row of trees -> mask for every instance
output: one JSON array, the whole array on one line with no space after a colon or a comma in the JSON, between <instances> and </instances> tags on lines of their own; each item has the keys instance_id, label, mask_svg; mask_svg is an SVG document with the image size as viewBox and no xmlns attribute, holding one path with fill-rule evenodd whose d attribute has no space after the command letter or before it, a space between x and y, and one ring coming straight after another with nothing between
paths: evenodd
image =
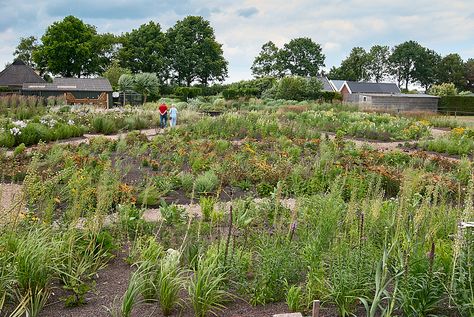
<instances>
[{"instance_id":1,"label":"row of trees","mask_svg":"<svg viewBox=\"0 0 474 317\"><path fill-rule=\"evenodd\" d=\"M470 59L464 62L460 55L455 53L442 56L433 50L424 47L415 41L407 41L398 45L391 49L387 46L376 45L372 46L370 50L366 51L361 47L354 47L347 58L343 60L340 66L331 68L328 77L332 79L343 79L355 81L367 80L372 80L378 82L387 78L394 78L400 87L403 83L407 90L409 84L418 84L426 89L430 88L433 84L450 83L454 84L458 90L470 90L474 89L474 59Z\"/></svg>"},{"instance_id":2,"label":"row of trees","mask_svg":"<svg viewBox=\"0 0 474 317\"><path fill-rule=\"evenodd\" d=\"M375 45L368 51L361 47L354 47L347 58L343 60L339 67L332 67L327 75L331 79L341 79L355 81L373 81L378 82L390 78L396 80L400 87L403 83L408 90L408 84L418 84L427 89L434 84L447 83L452 83L460 90L474 90L474 58L465 62L458 54L449 54L443 57L434 51L425 47L414 41L408 41L398 45L391 49L387 46ZM269 76L281 78L287 75L295 75L307 77L320 75L320 68L324 66L325 57L321 51L321 46L308 38L298 38L292 40L280 49L271 41L264 44L259 54L255 59L251 68L253 75L257 78Z\"/></svg>"},{"instance_id":3,"label":"row of trees","mask_svg":"<svg viewBox=\"0 0 474 317\"><path fill-rule=\"evenodd\" d=\"M40 42L33 36L22 38L13 55L28 63L42 73L49 73L69 77L75 76L79 77L105 74L113 74L116 78L115 83L120 76L117 72L128 73L152 73L156 74L161 83L172 83L190 85L195 82L206 85L214 81L223 81L227 74L227 62L223 55L222 45L216 41L214 31L209 22L199 16L189 16L179 21L172 27L165 32L161 28L160 24L152 21L117 37L112 34L98 34L95 26L86 24L81 20L73 16L69 16L60 21L56 22L48 27Z\"/></svg>"}]
</instances>

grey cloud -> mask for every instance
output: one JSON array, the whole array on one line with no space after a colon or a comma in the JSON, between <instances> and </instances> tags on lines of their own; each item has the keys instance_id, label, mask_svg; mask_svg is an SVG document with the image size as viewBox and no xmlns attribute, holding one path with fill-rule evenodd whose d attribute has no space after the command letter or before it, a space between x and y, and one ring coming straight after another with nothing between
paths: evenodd
<instances>
[{"instance_id":1,"label":"grey cloud","mask_svg":"<svg viewBox=\"0 0 474 317\"><path fill-rule=\"evenodd\" d=\"M239 16L243 17L248 18L255 15L259 12L257 8L253 7L251 7L247 8L241 9L237 11L238 16Z\"/></svg>"}]
</instances>

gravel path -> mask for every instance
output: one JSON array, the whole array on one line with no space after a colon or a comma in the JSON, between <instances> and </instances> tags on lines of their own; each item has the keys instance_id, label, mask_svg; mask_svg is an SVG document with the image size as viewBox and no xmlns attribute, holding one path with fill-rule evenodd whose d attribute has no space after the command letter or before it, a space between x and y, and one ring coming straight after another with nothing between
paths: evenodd
<instances>
[{"instance_id":1,"label":"gravel path","mask_svg":"<svg viewBox=\"0 0 474 317\"><path fill-rule=\"evenodd\" d=\"M22 210L24 208L23 199L23 195L22 190L23 186L18 184L8 184L0 183L0 222L7 221L11 220L12 215L16 215L18 211Z\"/></svg>"}]
</instances>

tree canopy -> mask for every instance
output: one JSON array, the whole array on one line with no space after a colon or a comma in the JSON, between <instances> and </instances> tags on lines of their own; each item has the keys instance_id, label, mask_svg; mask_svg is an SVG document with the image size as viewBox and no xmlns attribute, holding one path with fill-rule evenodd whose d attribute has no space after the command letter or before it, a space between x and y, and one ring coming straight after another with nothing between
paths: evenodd
<instances>
[{"instance_id":1,"label":"tree canopy","mask_svg":"<svg viewBox=\"0 0 474 317\"><path fill-rule=\"evenodd\" d=\"M252 73L256 78L269 77L280 77L281 67L279 57L279 49L271 40L263 45L259 54L254 60L251 69Z\"/></svg>"},{"instance_id":2,"label":"tree canopy","mask_svg":"<svg viewBox=\"0 0 474 317\"><path fill-rule=\"evenodd\" d=\"M160 24L150 21L149 23L141 25L140 27L122 35L121 40L122 46L118 53L118 57L122 67L130 69L134 73L145 72L156 73L160 77L162 81L168 79L168 64L166 56L167 39L161 29Z\"/></svg>"},{"instance_id":3,"label":"tree canopy","mask_svg":"<svg viewBox=\"0 0 474 317\"><path fill-rule=\"evenodd\" d=\"M177 22L173 27L169 29L166 35L169 43L169 56L171 71L175 80L179 83L183 83L189 86L196 80L205 85L213 81L223 81L227 74L227 67L228 63L223 55L222 44L218 43L215 38L214 31L209 22L199 16L189 16Z\"/></svg>"},{"instance_id":4,"label":"tree canopy","mask_svg":"<svg viewBox=\"0 0 474 317\"><path fill-rule=\"evenodd\" d=\"M389 66L390 48L387 46L377 45L373 45L368 53L367 70L367 75L373 80L377 83L381 81L389 75L389 70L390 70Z\"/></svg>"},{"instance_id":5,"label":"tree canopy","mask_svg":"<svg viewBox=\"0 0 474 317\"><path fill-rule=\"evenodd\" d=\"M319 73L320 68L324 66L325 56L322 52L322 49L320 45L314 42L309 38L297 38L291 40L289 43L285 44L280 54L281 62L283 71L291 75L308 77L317 76Z\"/></svg>"},{"instance_id":6,"label":"tree canopy","mask_svg":"<svg viewBox=\"0 0 474 317\"><path fill-rule=\"evenodd\" d=\"M270 41L263 45L260 53L254 60L252 67L252 72L255 77L284 77L285 75L309 77L317 76L320 72L320 68L324 66L325 56L322 52L321 46L309 38L296 38L285 44L281 50L272 42Z\"/></svg>"},{"instance_id":7,"label":"tree canopy","mask_svg":"<svg viewBox=\"0 0 474 317\"><path fill-rule=\"evenodd\" d=\"M77 76L78 77L92 75L101 73L110 61L106 54L112 50L113 44L113 35L101 35L97 34L95 27L84 23L83 21L73 16L67 16L61 21L56 22L50 25L41 39L41 43L33 53L33 60L38 66L55 75L59 74L65 77Z\"/></svg>"},{"instance_id":8,"label":"tree canopy","mask_svg":"<svg viewBox=\"0 0 474 317\"><path fill-rule=\"evenodd\" d=\"M20 38L20 41L13 54L16 59L20 59L28 65L36 69L36 65L33 60L33 51L37 49L38 44L37 39L35 36L31 36L24 38Z\"/></svg>"},{"instance_id":9,"label":"tree canopy","mask_svg":"<svg viewBox=\"0 0 474 317\"><path fill-rule=\"evenodd\" d=\"M352 81L356 81L367 80L369 75L367 69L368 68L369 56L365 50L361 47L354 47L351 51L349 55L346 59L342 61L341 65L337 68L335 67L331 68L330 72L328 75L329 78L334 79L342 79Z\"/></svg>"}]
</instances>

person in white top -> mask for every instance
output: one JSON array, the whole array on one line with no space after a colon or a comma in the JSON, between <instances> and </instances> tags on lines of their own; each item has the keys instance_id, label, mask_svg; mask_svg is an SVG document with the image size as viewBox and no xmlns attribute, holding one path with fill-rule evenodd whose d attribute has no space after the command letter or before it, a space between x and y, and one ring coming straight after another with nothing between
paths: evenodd
<instances>
[{"instance_id":1,"label":"person in white top","mask_svg":"<svg viewBox=\"0 0 474 317\"><path fill-rule=\"evenodd\" d=\"M169 111L170 115L170 125L171 127L175 127L177 122L177 117L178 113L177 108L173 105L172 105Z\"/></svg>"}]
</instances>

